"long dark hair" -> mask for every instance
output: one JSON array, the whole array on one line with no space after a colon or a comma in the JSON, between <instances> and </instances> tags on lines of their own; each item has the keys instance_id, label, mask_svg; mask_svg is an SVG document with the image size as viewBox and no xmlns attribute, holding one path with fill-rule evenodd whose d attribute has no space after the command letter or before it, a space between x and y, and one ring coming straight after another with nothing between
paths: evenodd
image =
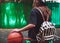
<instances>
[{"instance_id":1,"label":"long dark hair","mask_svg":"<svg viewBox=\"0 0 60 43\"><path fill-rule=\"evenodd\" d=\"M45 2L42 1L42 0L38 0L38 3L37 4L35 2L36 0L33 1L33 9L34 7L40 7L41 10L41 9L44 15L46 17L46 16L49 17L51 15L51 10L46 6ZM37 5L38 4L38 5Z\"/></svg>"}]
</instances>

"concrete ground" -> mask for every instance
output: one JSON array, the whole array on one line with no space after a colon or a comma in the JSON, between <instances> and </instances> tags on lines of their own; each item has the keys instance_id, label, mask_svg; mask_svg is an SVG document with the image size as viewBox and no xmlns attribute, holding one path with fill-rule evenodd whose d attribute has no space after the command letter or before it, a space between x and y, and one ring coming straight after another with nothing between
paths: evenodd
<instances>
[{"instance_id":1,"label":"concrete ground","mask_svg":"<svg viewBox=\"0 0 60 43\"><path fill-rule=\"evenodd\" d=\"M12 29L0 29L0 43L8 43L7 40L7 38ZM22 33L25 39L26 38L28 37L28 31L26 31L22 32Z\"/></svg>"},{"instance_id":2,"label":"concrete ground","mask_svg":"<svg viewBox=\"0 0 60 43\"><path fill-rule=\"evenodd\" d=\"M9 43L7 41L7 37L12 29L0 29L0 43ZM28 31L26 31L22 32L22 33L25 38L28 37ZM57 33L58 31L57 35L60 36L60 28L57 28ZM60 39L54 42L55 43L60 43Z\"/></svg>"}]
</instances>

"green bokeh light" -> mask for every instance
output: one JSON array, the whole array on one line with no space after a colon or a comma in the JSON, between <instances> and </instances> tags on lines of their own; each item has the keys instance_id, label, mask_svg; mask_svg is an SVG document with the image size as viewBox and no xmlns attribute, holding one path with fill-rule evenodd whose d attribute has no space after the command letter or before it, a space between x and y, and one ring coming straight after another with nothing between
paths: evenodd
<instances>
[{"instance_id":1,"label":"green bokeh light","mask_svg":"<svg viewBox=\"0 0 60 43\"><path fill-rule=\"evenodd\" d=\"M55 23L55 25L58 29L60 26L60 3L54 2L55 3L51 2L47 2L47 6L51 9L52 13L51 18L51 22L54 23Z\"/></svg>"},{"instance_id":2,"label":"green bokeh light","mask_svg":"<svg viewBox=\"0 0 60 43\"><path fill-rule=\"evenodd\" d=\"M25 24L26 26L28 22L27 21L28 16L27 18L24 11L25 7L26 6L22 6L25 4L21 3L9 2L5 2L0 4L2 5L0 6L1 8L0 12L1 10L0 16L1 22L0 20L1 23L0 24L1 26L0 27L3 28L20 28L25 26ZM29 11L31 10L28 10L28 13L30 13ZM30 14L26 14L28 15ZM27 5L27 7L28 7L28 6ZM29 7L29 9L30 9L30 8Z\"/></svg>"},{"instance_id":3,"label":"green bokeh light","mask_svg":"<svg viewBox=\"0 0 60 43\"><path fill-rule=\"evenodd\" d=\"M49 43L54 43L53 40L50 40Z\"/></svg>"},{"instance_id":4,"label":"green bokeh light","mask_svg":"<svg viewBox=\"0 0 60 43\"><path fill-rule=\"evenodd\" d=\"M31 41L30 40L26 40L25 43L31 43Z\"/></svg>"}]
</instances>

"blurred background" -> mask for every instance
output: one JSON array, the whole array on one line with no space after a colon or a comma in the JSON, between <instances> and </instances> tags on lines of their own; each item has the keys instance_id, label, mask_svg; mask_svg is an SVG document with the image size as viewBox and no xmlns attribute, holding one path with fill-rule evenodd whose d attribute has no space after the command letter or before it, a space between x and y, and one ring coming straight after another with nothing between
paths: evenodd
<instances>
[{"instance_id":1,"label":"blurred background","mask_svg":"<svg viewBox=\"0 0 60 43\"><path fill-rule=\"evenodd\" d=\"M14 28L19 28L23 27L28 24L28 21L29 17L32 7L33 0L0 0L0 28L4 28L2 29L7 28L11 28L9 29ZM51 10L52 11L51 20L52 23L55 23L55 25L58 29L60 26L60 0L43 0L46 4Z\"/></svg>"},{"instance_id":2,"label":"blurred background","mask_svg":"<svg viewBox=\"0 0 60 43\"><path fill-rule=\"evenodd\" d=\"M11 30L15 28L21 28L27 25L28 23L29 17L32 7L33 0L0 0L0 43L7 43L7 37ZM50 9L51 9L52 13L51 18L51 22L54 23L58 33L58 36L60 36L60 0L43 0ZM24 37L28 37L28 31L24 31L26 32L22 32L22 33ZM54 43L60 43L59 41L60 41L60 40L55 41Z\"/></svg>"}]
</instances>

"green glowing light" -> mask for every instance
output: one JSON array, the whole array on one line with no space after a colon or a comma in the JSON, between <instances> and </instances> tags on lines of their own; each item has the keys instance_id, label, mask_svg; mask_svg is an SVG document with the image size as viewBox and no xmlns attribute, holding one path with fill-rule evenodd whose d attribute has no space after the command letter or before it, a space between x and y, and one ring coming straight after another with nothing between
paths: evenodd
<instances>
[{"instance_id":1,"label":"green glowing light","mask_svg":"<svg viewBox=\"0 0 60 43\"><path fill-rule=\"evenodd\" d=\"M26 40L25 43L31 43L31 41L30 40Z\"/></svg>"},{"instance_id":2,"label":"green glowing light","mask_svg":"<svg viewBox=\"0 0 60 43\"><path fill-rule=\"evenodd\" d=\"M7 15L5 14L4 20L4 24L7 25Z\"/></svg>"},{"instance_id":3,"label":"green glowing light","mask_svg":"<svg viewBox=\"0 0 60 43\"><path fill-rule=\"evenodd\" d=\"M50 39L49 43L53 43L52 39L51 41Z\"/></svg>"},{"instance_id":4,"label":"green glowing light","mask_svg":"<svg viewBox=\"0 0 60 43\"><path fill-rule=\"evenodd\" d=\"M24 7L22 3L18 3L6 2L7 3L2 3L1 6L1 13L2 17L0 18L2 22L1 25L2 23L2 28L20 28L26 25L27 24L27 20L26 20L24 11Z\"/></svg>"},{"instance_id":5,"label":"green glowing light","mask_svg":"<svg viewBox=\"0 0 60 43\"><path fill-rule=\"evenodd\" d=\"M59 28L60 26L60 3L55 3L57 2L53 3L52 2L50 3L51 2L47 3L47 5L51 10L52 11L51 20L52 23L55 23L55 26Z\"/></svg>"}]
</instances>

